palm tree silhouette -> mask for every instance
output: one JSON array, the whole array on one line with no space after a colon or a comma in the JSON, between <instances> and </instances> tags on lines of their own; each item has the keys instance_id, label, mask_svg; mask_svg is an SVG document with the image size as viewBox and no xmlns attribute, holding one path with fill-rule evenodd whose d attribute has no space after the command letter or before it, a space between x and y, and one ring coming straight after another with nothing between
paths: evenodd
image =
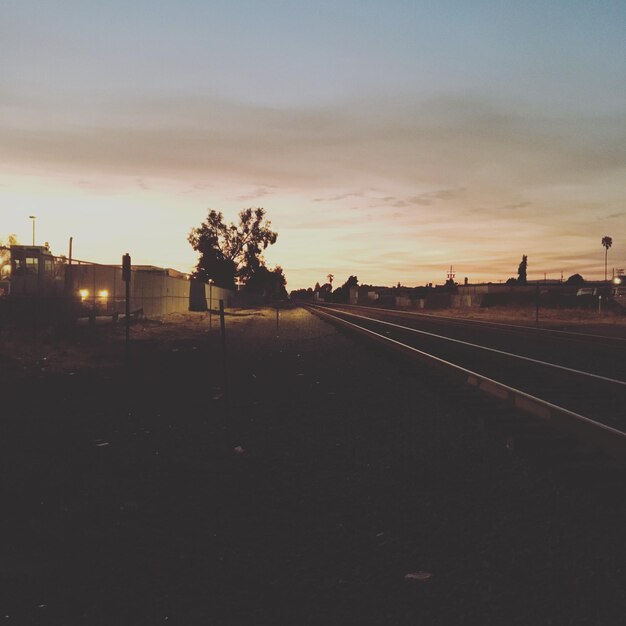
<instances>
[{"instance_id":1,"label":"palm tree silhouette","mask_svg":"<svg viewBox=\"0 0 626 626\"><path fill-rule=\"evenodd\" d=\"M607 279L607 264L608 250L612 245L612 238L609 236L604 236L602 239L602 244L604 248L605 246L605 278L604 276L605 282Z\"/></svg>"},{"instance_id":2,"label":"palm tree silhouette","mask_svg":"<svg viewBox=\"0 0 626 626\"><path fill-rule=\"evenodd\" d=\"M332 282L334 278L334 275L329 273L327 276L329 282L332 288Z\"/></svg>"}]
</instances>

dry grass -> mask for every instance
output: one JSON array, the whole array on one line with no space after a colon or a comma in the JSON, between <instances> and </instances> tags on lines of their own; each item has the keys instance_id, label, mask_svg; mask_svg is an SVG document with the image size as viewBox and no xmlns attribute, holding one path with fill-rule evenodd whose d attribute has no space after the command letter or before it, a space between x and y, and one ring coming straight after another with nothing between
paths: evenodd
<instances>
[{"instance_id":1,"label":"dry grass","mask_svg":"<svg viewBox=\"0 0 626 626\"><path fill-rule=\"evenodd\" d=\"M467 308L432 310L423 311L429 314L461 318L491 321L514 322L535 322L536 316L536 311L534 307L512 307ZM626 315L612 312L605 312L599 313L595 310L583 309L550 309L544 308L539 311L539 323L565 324L614 325L626 327Z\"/></svg>"},{"instance_id":2,"label":"dry grass","mask_svg":"<svg viewBox=\"0 0 626 626\"><path fill-rule=\"evenodd\" d=\"M30 374L34 372L57 372L117 366L123 362L125 353L124 349L125 329L123 320L114 325L108 318L99 321L94 328L87 325L83 319L72 331L61 333L49 329L36 331L28 328L0 328L0 371ZM167 350L177 342L206 339L209 333L209 314L205 312L172 313L161 318L132 320L130 334L133 348L140 350L150 345L157 350ZM275 310L267 308L229 309L226 314L227 328L232 331L253 318L267 318L268 324L275 318ZM211 320L213 333L219 332L219 315L214 313Z\"/></svg>"},{"instance_id":3,"label":"dry grass","mask_svg":"<svg viewBox=\"0 0 626 626\"><path fill-rule=\"evenodd\" d=\"M108 320L97 324L95 328L80 323L71 333L64 334L54 333L49 330L36 333L27 329L0 329L0 371L31 375L38 372L58 372L118 366L123 362L125 329L123 321L113 324ZM209 314L205 312L176 313L153 319L133 320L131 327L131 341L135 350L152 349L157 351L170 349L179 342L207 340L209 333ZM547 327L565 327L583 331L626 336L626 316L585 310L541 309L540 324ZM493 307L488 309L474 308L427 310L425 314L459 318L535 325L535 308ZM276 314L275 309L267 307L240 309L228 309L226 316L227 332L242 332L254 321L261 321L263 327L272 328ZM219 333L219 315L214 313L211 320L213 333ZM292 311L289 315L297 317L297 311Z\"/></svg>"}]
</instances>

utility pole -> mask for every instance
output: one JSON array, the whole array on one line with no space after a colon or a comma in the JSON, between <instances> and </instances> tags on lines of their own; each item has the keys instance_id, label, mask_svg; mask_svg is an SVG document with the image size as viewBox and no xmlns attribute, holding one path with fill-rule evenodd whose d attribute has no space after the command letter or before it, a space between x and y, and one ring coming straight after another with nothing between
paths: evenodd
<instances>
[{"instance_id":1,"label":"utility pole","mask_svg":"<svg viewBox=\"0 0 626 626\"><path fill-rule=\"evenodd\" d=\"M67 278L66 284L67 292L71 298L73 295L73 280L72 271L73 249L73 237L69 238L68 263L68 267L66 272Z\"/></svg>"}]
</instances>

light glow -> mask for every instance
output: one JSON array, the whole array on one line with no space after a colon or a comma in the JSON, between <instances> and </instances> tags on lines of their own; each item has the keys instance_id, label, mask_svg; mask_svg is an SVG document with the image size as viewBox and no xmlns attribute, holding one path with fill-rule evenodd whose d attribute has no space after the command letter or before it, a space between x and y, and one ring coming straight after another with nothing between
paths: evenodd
<instances>
[{"instance_id":1,"label":"light glow","mask_svg":"<svg viewBox=\"0 0 626 626\"><path fill-rule=\"evenodd\" d=\"M81 302L82 301L86 300L89 296L89 291L86 289L82 289L78 291L81 298Z\"/></svg>"}]
</instances>

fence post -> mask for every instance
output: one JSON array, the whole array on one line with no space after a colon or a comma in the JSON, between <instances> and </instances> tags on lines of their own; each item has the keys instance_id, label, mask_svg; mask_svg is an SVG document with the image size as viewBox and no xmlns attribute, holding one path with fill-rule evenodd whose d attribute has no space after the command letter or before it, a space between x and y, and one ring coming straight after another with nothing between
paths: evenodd
<instances>
[{"instance_id":1,"label":"fence post","mask_svg":"<svg viewBox=\"0 0 626 626\"><path fill-rule=\"evenodd\" d=\"M93 290L92 299L92 309L89 316L89 324L95 327L96 317L96 309L97 305L96 296L96 265L92 264L92 286Z\"/></svg>"},{"instance_id":2,"label":"fence post","mask_svg":"<svg viewBox=\"0 0 626 626\"><path fill-rule=\"evenodd\" d=\"M536 286L536 292L535 297L536 303L535 301L536 306L536 310L535 321L538 326L539 320L539 300L540 296L539 283L537 283Z\"/></svg>"},{"instance_id":3,"label":"fence post","mask_svg":"<svg viewBox=\"0 0 626 626\"><path fill-rule=\"evenodd\" d=\"M209 278L209 331L213 330L212 329L212 288L213 280Z\"/></svg>"},{"instance_id":4,"label":"fence post","mask_svg":"<svg viewBox=\"0 0 626 626\"><path fill-rule=\"evenodd\" d=\"M112 293L109 302L111 302L112 317L112 321L116 322L117 320L116 313L117 315L116 294L116 269L118 268L112 267ZM109 308L108 303L107 304L107 308Z\"/></svg>"},{"instance_id":5,"label":"fence post","mask_svg":"<svg viewBox=\"0 0 626 626\"><path fill-rule=\"evenodd\" d=\"M130 327L130 292L131 270L131 256L127 253L122 256L122 279L125 283L125 356L128 363L129 357Z\"/></svg>"},{"instance_id":6,"label":"fence post","mask_svg":"<svg viewBox=\"0 0 626 626\"><path fill-rule=\"evenodd\" d=\"M68 266L65 273L66 279L66 295L69 295L73 300L73 276L72 274L73 270L72 266L73 258L73 237L70 237L69 242L69 247Z\"/></svg>"},{"instance_id":7,"label":"fence post","mask_svg":"<svg viewBox=\"0 0 626 626\"><path fill-rule=\"evenodd\" d=\"M227 426L230 421L229 400L227 357L226 342L224 307L224 300L220 298L219 303L220 324L223 367L224 393L224 407L225 417L227 421Z\"/></svg>"}]
</instances>

